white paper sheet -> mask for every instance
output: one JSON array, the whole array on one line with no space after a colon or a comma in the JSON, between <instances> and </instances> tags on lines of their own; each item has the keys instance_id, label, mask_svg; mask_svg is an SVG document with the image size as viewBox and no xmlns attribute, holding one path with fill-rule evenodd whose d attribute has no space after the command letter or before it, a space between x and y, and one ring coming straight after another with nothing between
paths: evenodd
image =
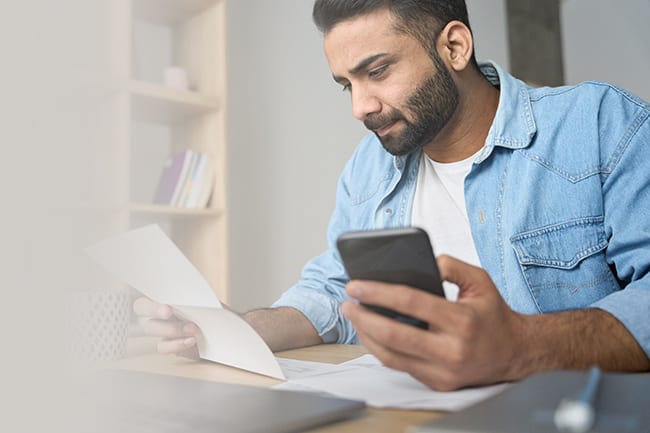
<instances>
[{"instance_id":1,"label":"white paper sheet","mask_svg":"<svg viewBox=\"0 0 650 433\"><path fill-rule=\"evenodd\" d=\"M282 370L286 379L290 380L322 374L340 369L339 365L335 364L291 359L286 358L276 357L276 359Z\"/></svg>"},{"instance_id":2,"label":"white paper sheet","mask_svg":"<svg viewBox=\"0 0 650 433\"><path fill-rule=\"evenodd\" d=\"M222 308L221 304L207 282L200 273L157 225L148 225L103 241L85 250L91 257L117 277L150 298L164 304Z\"/></svg>"},{"instance_id":3,"label":"white paper sheet","mask_svg":"<svg viewBox=\"0 0 650 433\"><path fill-rule=\"evenodd\" d=\"M202 331L197 340L201 358L247 370L284 380L284 375L271 351L258 334L238 315L224 309L205 279L157 225L149 225L120 235L102 242L86 249L88 255L118 278L157 302L171 305L179 316L196 323Z\"/></svg>"},{"instance_id":4,"label":"white paper sheet","mask_svg":"<svg viewBox=\"0 0 650 433\"><path fill-rule=\"evenodd\" d=\"M501 392L510 385L505 384L483 387L472 388L449 392L443 392L433 391L406 373L386 368L373 355L366 355L336 366L336 369L327 369L304 377L292 378L287 382L274 386L279 389L302 391L311 390L328 393L341 397L365 401L369 406L385 408L413 409L455 411L461 410Z\"/></svg>"}]
</instances>

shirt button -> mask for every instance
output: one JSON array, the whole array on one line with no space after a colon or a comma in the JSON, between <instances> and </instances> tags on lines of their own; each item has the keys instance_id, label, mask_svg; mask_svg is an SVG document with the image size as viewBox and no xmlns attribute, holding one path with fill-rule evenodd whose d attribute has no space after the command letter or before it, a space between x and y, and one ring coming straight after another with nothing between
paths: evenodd
<instances>
[{"instance_id":1,"label":"shirt button","mask_svg":"<svg viewBox=\"0 0 650 433\"><path fill-rule=\"evenodd\" d=\"M386 210L385 208L385 212L387 215L391 215L392 214L392 210L391 208L387 208Z\"/></svg>"}]
</instances>

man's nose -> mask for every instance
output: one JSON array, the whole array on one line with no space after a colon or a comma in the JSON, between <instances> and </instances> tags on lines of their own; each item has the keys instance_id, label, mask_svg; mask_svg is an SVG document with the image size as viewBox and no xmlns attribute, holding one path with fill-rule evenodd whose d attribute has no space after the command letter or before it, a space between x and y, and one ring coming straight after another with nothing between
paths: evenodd
<instances>
[{"instance_id":1,"label":"man's nose","mask_svg":"<svg viewBox=\"0 0 650 433\"><path fill-rule=\"evenodd\" d=\"M366 89L352 89L352 108L353 116L358 120L363 122L369 114L375 113L381 111L381 104L378 98L365 90Z\"/></svg>"}]
</instances>

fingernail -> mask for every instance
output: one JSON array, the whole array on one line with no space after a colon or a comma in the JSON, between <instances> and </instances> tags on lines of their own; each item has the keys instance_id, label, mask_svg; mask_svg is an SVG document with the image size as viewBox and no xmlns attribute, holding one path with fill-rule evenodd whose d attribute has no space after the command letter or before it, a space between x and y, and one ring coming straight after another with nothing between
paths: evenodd
<instances>
[{"instance_id":1,"label":"fingernail","mask_svg":"<svg viewBox=\"0 0 650 433\"><path fill-rule=\"evenodd\" d=\"M344 317L348 318L348 315L350 307L347 304L349 303L346 301L341 304L341 311L344 316Z\"/></svg>"},{"instance_id":2,"label":"fingernail","mask_svg":"<svg viewBox=\"0 0 650 433\"><path fill-rule=\"evenodd\" d=\"M349 283L347 287L347 291L348 295L355 297L357 297L361 295L362 294L362 290L357 283Z\"/></svg>"},{"instance_id":3,"label":"fingernail","mask_svg":"<svg viewBox=\"0 0 650 433\"><path fill-rule=\"evenodd\" d=\"M163 318L167 318L169 315L169 309L167 305L163 305L161 306L160 306L157 312L159 317Z\"/></svg>"},{"instance_id":4,"label":"fingernail","mask_svg":"<svg viewBox=\"0 0 650 433\"><path fill-rule=\"evenodd\" d=\"M194 337L190 337L183 340L183 344L186 346L192 346L196 344L196 340Z\"/></svg>"},{"instance_id":5,"label":"fingernail","mask_svg":"<svg viewBox=\"0 0 650 433\"><path fill-rule=\"evenodd\" d=\"M194 324L190 323L188 323L183 326L183 332L187 334L193 334L196 332L196 328Z\"/></svg>"}]
</instances>

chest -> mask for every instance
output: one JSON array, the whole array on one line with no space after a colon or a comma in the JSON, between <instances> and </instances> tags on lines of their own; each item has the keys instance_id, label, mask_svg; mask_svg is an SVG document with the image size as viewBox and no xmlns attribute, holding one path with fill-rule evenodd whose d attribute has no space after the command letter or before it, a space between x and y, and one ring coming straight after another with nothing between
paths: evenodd
<instances>
[{"instance_id":1,"label":"chest","mask_svg":"<svg viewBox=\"0 0 650 433\"><path fill-rule=\"evenodd\" d=\"M468 217L482 266L488 271L508 302L518 310L546 312L585 307L620 287L608 264L606 253L608 238L605 227L605 216L600 178L598 173L578 179L560 175L553 169L516 152L509 154L503 152L495 155L470 173L466 182L466 197Z\"/></svg>"}]
</instances>

